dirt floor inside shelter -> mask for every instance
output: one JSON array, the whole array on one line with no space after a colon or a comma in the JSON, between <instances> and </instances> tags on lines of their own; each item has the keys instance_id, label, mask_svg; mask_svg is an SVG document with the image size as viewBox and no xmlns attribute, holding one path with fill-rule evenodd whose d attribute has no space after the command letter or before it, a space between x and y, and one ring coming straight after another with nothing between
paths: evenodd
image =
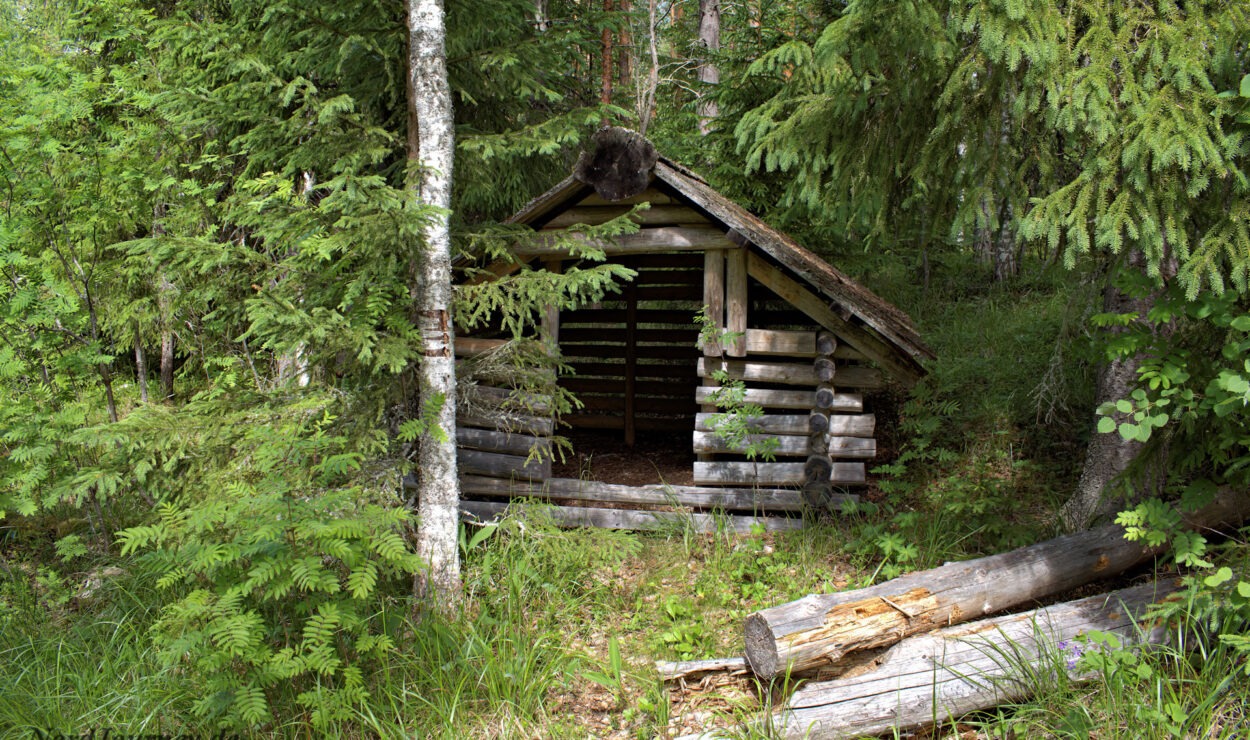
<instances>
[{"instance_id":1,"label":"dirt floor inside shelter","mask_svg":"<svg viewBox=\"0 0 1250 740\"><path fill-rule=\"evenodd\" d=\"M638 432L635 445L631 448L624 446L623 431L571 429L560 433L572 443L572 451L567 453L563 463L558 459L553 463L552 477L570 478L636 486L650 484L693 485L693 457L691 432Z\"/></svg>"}]
</instances>

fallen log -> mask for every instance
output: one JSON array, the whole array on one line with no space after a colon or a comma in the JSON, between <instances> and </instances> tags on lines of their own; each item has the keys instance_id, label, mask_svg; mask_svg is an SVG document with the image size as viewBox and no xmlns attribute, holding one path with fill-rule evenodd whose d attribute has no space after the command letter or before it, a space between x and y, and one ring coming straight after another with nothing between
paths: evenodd
<instances>
[{"instance_id":1,"label":"fallen log","mask_svg":"<svg viewBox=\"0 0 1250 740\"><path fill-rule=\"evenodd\" d=\"M1166 627L1137 625L1147 607L1178 587L1178 580L1163 583L1145 585L1013 615L947 628L901 641L877 659L875 669L844 678L807 684L793 695L778 718L778 737L811 739L861 737L949 721L965 714L1025 698L1057 679L1059 671L1074 673L1075 650L1060 644L1094 630L1116 634L1126 646L1163 643L1168 634Z\"/></svg>"},{"instance_id":2,"label":"fallen log","mask_svg":"<svg viewBox=\"0 0 1250 740\"><path fill-rule=\"evenodd\" d=\"M976 619L1120 573L1161 553L1162 549L1124 540L1121 526L1107 526L1071 534L999 555L948 564L930 570L913 573L869 588L833 594L818 594L751 614L745 624L746 656L755 673L767 680L786 672L799 673L829 664L852 652L889 646L911 635ZM1240 524L1250 513L1250 496L1228 493L1185 520L1192 530Z\"/></svg>"},{"instance_id":3,"label":"fallen log","mask_svg":"<svg viewBox=\"0 0 1250 740\"><path fill-rule=\"evenodd\" d=\"M656 661L655 665L662 681L675 681L706 673L723 672L733 675L746 673L748 669L744 658L740 657L702 660L670 662L671 661Z\"/></svg>"}]
</instances>

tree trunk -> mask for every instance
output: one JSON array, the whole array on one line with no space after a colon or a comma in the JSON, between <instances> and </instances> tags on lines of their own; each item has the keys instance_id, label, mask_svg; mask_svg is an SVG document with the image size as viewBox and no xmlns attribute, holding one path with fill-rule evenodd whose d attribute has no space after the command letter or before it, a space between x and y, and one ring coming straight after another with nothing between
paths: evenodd
<instances>
[{"instance_id":1,"label":"tree trunk","mask_svg":"<svg viewBox=\"0 0 1250 740\"><path fill-rule=\"evenodd\" d=\"M417 271L412 290L415 318L421 337L421 360L418 370L420 409L437 409L434 419L439 429L421 436L418 454L417 551L427 566L414 577L414 596L420 601L430 600L446 609L458 600L461 588L457 538L459 493L454 432L456 428L456 397L452 323L449 311L452 297L450 232L447 213L450 209L454 149L451 99L446 68L443 0L409 0L407 17L409 34L409 92L418 127L417 151L409 151L409 181L426 205L440 210L423 226L423 253L416 258Z\"/></svg>"},{"instance_id":2,"label":"tree trunk","mask_svg":"<svg viewBox=\"0 0 1250 740\"><path fill-rule=\"evenodd\" d=\"M1126 499L1122 496L1109 495L1109 485L1124 473L1143 450L1142 443L1125 439L1116 432L1105 434L1094 431L1088 446L1081 476L1075 493L1062 508L1061 517L1069 529L1078 529L1098 520L1110 517ZM1099 370L1094 408L1128 397L1136 384L1141 355L1115 357ZM1104 296L1104 312L1120 314L1132 313L1144 318L1161 295L1162 289L1153 290L1144 296L1129 296L1109 283ZM1126 269L1144 271L1145 257L1139 249L1128 254ZM1172 277L1176 271L1175 258L1168 257L1163 260L1162 270L1165 277ZM1169 327L1164 330L1164 335L1171 332Z\"/></svg>"},{"instance_id":3,"label":"tree trunk","mask_svg":"<svg viewBox=\"0 0 1250 740\"><path fill-rule=\"evenodd\" d=\"M613 71L613 33L608 23L615 8L613 0L604 0L603 6L604 16L604 26L601 32L601 81L600 102L606 106L612 102L614 76ZM604 126L609 122L605 117Z\"/></svg>"},{"instance_id":4,"label":"tree trunk","mask_svg":"<svg viewBox=\"0 0 1250 740\"><path fill-rule=\"evenodd\" d=\"M142 338L138 321L133 321L134 353L136 365L136 376L140 391L141 401L146 404L149 400L146 355L142 343Z\"/></svg>"},{"instance_id":5,"label":"tree trunk","mask_svg":"<svg viewBox=\"0 0 1250 740\"><path fill-rule=\"evenodd\" d=\"M719 83L719 70L709 57L720 49L720 0L699 0L700 17L698 39L699 44L702 48L702 53L698 68L699 81L705 85L714 85ZM707 135L711 130L713 119L717 117L719 112L717 103L705 97L708 92L704 89L699 92L700 100L698 107L699 130L701 135Z\"/></svg>"},{"instance_id":6,"label":"tree trunk","mask_svg":"<svg viewBox=\"0 0 1250 740\"><path fill-rule=\"evenodd\" d=\"M945 723L969 713L1028 697L1055 681L1060 670L1076 677L1074 659L1085 646L1065 644L1093 630L1116 634L1125 645L1158 644L1168 639L1167 627L1138 625L1147 608L1178 586L1177 581L1145 585L1040 609L941 630L904 640L875 660L876 667L845 678L807 684L794 694L781 714L778 737L811 739L855 737L884 734L930 724Z\"/></svg>"},{"instance_id":7,"label":"tree trunk","mask_svg":"<svg viewBox=\"0 0 1250 740\"><path fill-rule=\"evenodd\" d=\"M839 661L849 653L888 646L908 636L981 617L1121 573L1163 551L1125 540L1120 525L1112 525L1068 535L1009 552L910 574L872 587L843 593L813 595L750 615L745 623L746 655L754 671L763 678L812 670ZM1186 521L1189 528L1200 529L1240 524L1250 513L1250 498L1228 492Z\"/></svg>"}]
</instances>

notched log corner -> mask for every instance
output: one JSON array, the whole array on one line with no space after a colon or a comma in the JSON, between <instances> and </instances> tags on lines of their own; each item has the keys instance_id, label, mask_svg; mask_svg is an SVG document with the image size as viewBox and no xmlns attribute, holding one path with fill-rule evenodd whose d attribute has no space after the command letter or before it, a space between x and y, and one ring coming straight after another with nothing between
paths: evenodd
<instances>
[{"instance_id":1,"label":"notched log corner","mask_svg":"<svg viewBox=\"0 0 1250 740\"><path fill-rule=\"evenodd\" d=\"M599 130L594 136L595 150L581 154L574 171L577 180L594 188L598 195L608 201L617 201L642 193L648 186L651 172L658 160L658 152L646 138L630 130L618 127L611 127Z\"/></svg>"}]
</instances>

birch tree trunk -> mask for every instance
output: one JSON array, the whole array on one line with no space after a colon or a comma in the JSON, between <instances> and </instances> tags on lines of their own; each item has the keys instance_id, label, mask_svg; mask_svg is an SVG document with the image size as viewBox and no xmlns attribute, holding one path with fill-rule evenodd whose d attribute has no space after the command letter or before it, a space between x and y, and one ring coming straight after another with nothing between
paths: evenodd
<instances>
[{"instance_id":1,"label":"birch tree trunk","mask_svg":"<svg viewBox=\"0 0 1250 740\"><path fill-rule=\"evenodd\" d=\"M422 203L441 210L423 226L423 253L417 257L412 292L415 319L421 335L421 360L418 371L420 408L438 408L435 419L439 429L421 436L418 454L417 551L427 566L414 577L414 595L419 602L429 600L445 609L457 601L461 587L457 540L459 497L455 441L455 373L451 316L451 255L448 213L450 208L454 149L451 99L446 67L443 0L408 0L410 110L416 115L417 139L409 138L409 186L417 189Z\"/></svg>"},{"instance_id":2,"label":"birch tree trunk","mask_svg":"<svg viewBox=\"0 0 1250 740\"><path fill-rule=\"evenodd\" d=\"M704 52L698 67L699 80L706 85L719 84L719 70L710 60L709 56L720 49L720 0L700 0L699 5L700 18L699 27L699 43ZM706 135L711 131L712 120L718 116L719 110L716 102L706 98L706 91L700 91L701 99L698 106L699 131L701 135Z\"/></svg>"}]
</instances>

